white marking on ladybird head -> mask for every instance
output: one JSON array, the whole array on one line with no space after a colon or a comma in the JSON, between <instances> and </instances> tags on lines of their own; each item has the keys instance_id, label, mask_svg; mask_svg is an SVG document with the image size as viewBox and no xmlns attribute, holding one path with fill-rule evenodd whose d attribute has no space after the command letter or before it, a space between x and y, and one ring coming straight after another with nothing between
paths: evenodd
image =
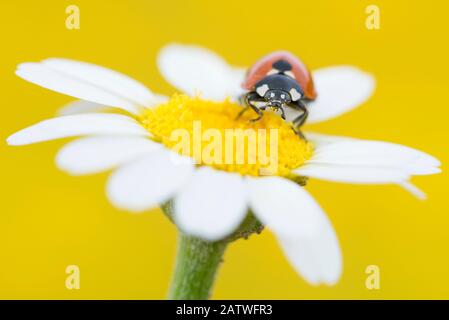
<instances>
[{"instance_id":1,"label":"white marking on ladybird head","mask_svg":"<svg viewBox=\"0 0 449 320\"><path fill-rule=\"evenodd\" d=\"M267 84L263 84L263 85L256 88L256 92L262 97L264 96L269 89L268 85Z\"/></svg>"},{"instance_id":2,"label":"white marking on ladybird head","mask_svg":"<svg viewBox=\"0 0 449 320\"><path fill-rule=\"evenodd\" d=\"M280 71L274 68L272 69L268 72L267 71L267 75L269 75L278 74L279 72Z\"/></svg>"},{"instance_id":3,"label":"white marking on ladybird head","mask_svg":"<svg viewBox=\"0 0 449 320\"><path fill-rule=\"evenodd\" d=\"M294 79L295 79L295 76L293 72L291 71L285 71L284 74Z\"/></svg>"},{"instance_id":4,"label":"white marking on ladybird head","mask_svg":"<svg viewBox=\"0 0 449 320\"><path fill-rule=\"evenodd\" d=\"M292 88L289 92L291 96L292 100L293 101L297 101L302 97L301 93L300 93L294 88Z\"/></svg>"}]
</instances>

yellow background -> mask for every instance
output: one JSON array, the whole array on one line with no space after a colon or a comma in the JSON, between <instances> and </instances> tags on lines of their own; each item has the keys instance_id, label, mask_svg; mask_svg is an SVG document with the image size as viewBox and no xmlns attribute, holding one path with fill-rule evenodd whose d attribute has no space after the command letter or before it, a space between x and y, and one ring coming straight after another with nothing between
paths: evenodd
<instances>
[{"instance_id":1,"label":"yellow background","mask_svg":"<svg viewBox=\"0 0 449 320\"><path fill-rule=\"evenodd\" d=\"M27 1L1 1L0 20L1 111L0 116L1 157L0 174L0 298L112 298L161 299L165 297L173 263L176 241L176 230L158 210L139 215L114 210L104 197L104 184L107 174L84 177L70 177L54 167L54 153L65 141L59 141L23 147L7 147L3 140L11 133L53 115L58 107L72 99L25 82L14 75L15 65L25 61L36 61L49 57L65 57L93 62L119 70L140 80L156 92L170 94L173 90L158 73L154 60L159 47L169 42L194 43L212 48L234 65L247 66L267 52L281 48L294 51L313 68L337 64L354 64L374 74L378 82L377 91L371 100L359 109L340 118L310 127L314 131L393 141L421 149L438 157L446 164L449 160L448 44L448 4L443 1L345 1L247 1L75 0L69 1L55 0ZM428 201L420 202L396 186L357 186L315 181L310 182L308 188L328 213L338 233L344 256L344 272L340 283L333 287L312 287L305 283L288 264L270 231L233 244L226 254L213 298L326 298L449 298L449 211L447 186L448 176L444 174L413 180L430 195ZM69 291L65 287L65 266L76 263L81 269L81 289ZM365 7L370 4L378 5L381 12L381 30L370 31L365 28ZM380 266L382 288L370 292L365 286L365 267L372 264ZM65 28L65 7L71 4L79 5L81 12L81 29L70 31Z\"/></svg>"}]
</instances>

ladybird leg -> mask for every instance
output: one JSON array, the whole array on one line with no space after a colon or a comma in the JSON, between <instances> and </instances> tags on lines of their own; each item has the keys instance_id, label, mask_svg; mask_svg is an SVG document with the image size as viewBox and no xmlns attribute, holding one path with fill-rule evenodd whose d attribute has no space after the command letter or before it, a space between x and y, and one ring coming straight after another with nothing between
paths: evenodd
<instances>
[{"instance_id":1,"label":"ladybird leg","mask_svg":"<svg viewBox=\"0 0 449 320\"><path fill-rule=\"evenodd\" d=\"M261 119L263 115L262 111L257 106L252 103L254 102L261 101L265 101L265 100L262 96L261 98L257 92L251 92L246 95L246 101L248 106L257 113L258 116L256 118L252 119L250 119L250 122L255 122Z\"/></svg>"},{"instance_id":2,"label":"ladybird leg","mask_svg":"<svg viewBox=\"0 0 449 320\"><path fill-rule=\"evenodd\" d=\"M286 120L286 117L284 108L281 107L280 110L281 114L281 118L284 120Z\"/></svg>"},{"instance_id":3,"label":"ladybird leg","mask_svg":"<svg viewBox=\"0 0 449 320\"><path fill-rule=\"evenodd\" d=\"M239 97L239 102L241 105L245 105L245 106L238 114L235 119L236 120L240 118L249 108L250 102L249 102L251 98L254 99L253 97L253 93L255 92L249 92L245 94L244 94Z\"/></svg>"},{"instance_id":4,"label":"ladybird leg","mask_svg":"<svg viewBox=\"0 0 449 320\"><path fill-rule=\"evenodd\" d=\"M240 118L249 108L249 106L245 106L238 114L235 119L236 120Z\"/></svg>"},{"instance_id":5,"label":"ladybird leg","mask_svg":"<svg viewBox=\"0 0 449 320\"><path fill-rule=\"evenodd\" d=\"M308 115L308 111L306 107L301 101L297 101L297 102L290 104L289 106L297 110L299 110L303 112L302 114L295 118L292 122L294 126L293 129L294 131L301 139L306 140L305 136L304 136L300 130L300 127L304 124L307 119Z\"/></svg>"},{"instance_id":6,"label":"ladybird leg","mask_svg":"<svg viewBox=\"0 0 449 320\"><path fill-rule=\"evenodd\" d=\"M256 112L258 116L256 118L248 120L251 122L255 122L259 121L262 117L263 116L263 112L257 107L251 104L250 106L252 110L254 110Z\"/></svg>"},{"instance_id":7,"label":"ladybird leg","mask_svg":"<svg viewBox=\"0 0 449 320\"><path fill-rule=\"evenodd\" d=\"M238 97L238 100L239 104L244 105L246 105L247 104L246 99L246 95L247 97L248 93L244 94L243 94Z\"/></svg>"},{"instance_id":8,"label":"ladybird leg","mask_svg":"<svg viewBox=\"0 0 449 320\"><path fill-rule=\"evenodd\" d=\"M253 102L260 101L265 101L263 97L261 97L255 92L249 92L246 94L241 96L239 100L242 101L243 99L245 103L245 107L240 111L236 118L237 119L241 117L249 108L253 109L258 115L259 116L255 119L249 120L251 121L255 121L259 120L262 116L262 114L259 108L253 104Z\"/></svg>"},{"instance_id":9,"label":"ladybird leg","mask_svg":"<svg viewBox=\"0 0 449 320\"><path fill-rule=\"evenodd\" d=\"M307 119L308 115L308 111L306 107L302 102L298 101L289 105L290 106L294 108L294 109L302 111L303 113L294 119L292 122L296 127L298 129L304 124Z\"/></svg>"}]
</instances>

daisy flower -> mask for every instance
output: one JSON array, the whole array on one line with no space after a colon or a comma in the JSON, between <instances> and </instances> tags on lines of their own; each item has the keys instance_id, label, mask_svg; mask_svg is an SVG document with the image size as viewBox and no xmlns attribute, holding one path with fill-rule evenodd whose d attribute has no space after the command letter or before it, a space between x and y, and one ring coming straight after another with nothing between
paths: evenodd
<instances>
[{"instance_id":1,"label":"daisy flower","mask_svg":"<svg viewBox=\"0 0 449 320\"><path fill-rule=\"evenodd\" d=\"M107 183L106 194L114 206L131 211L144 211L162 204L170 218L183 233L174 280L178 285L173 288L171 297L203 297L207 295L226 243L233 239L258 231L265 226L275 234L283 251L294 268L311 284L335 284L342 274L342 259L338 240L330 221L320 206L303 186L308 178L358 184L397 184L422 199L425 194L409 182L412 176L440 173L440 161L426 153L394 143L333 136L305 132L306 141L295 134L288 123L274 113L266 112L260 121L252 123L248 121L253 115L236 116L242 108L236 101L242 90L240 86L246 70L228 65L222 58L204 48L172 44L163 48L158 57L158 66L164 78L183 94L176 94L170 98L156 94L140 83L120 73L92 64L64 59L49 59L36 63L20 63L16 72L19 77L48 89L80 99L60 110L60 116L37 123L10 136L6 141L11 145L23 145L67 137L84 136L65 145L56 156L57 167L73 175L91 174L114 169ZM192 121L201 121L202 131L212 128L223 132L228 128L258 129L275 128L279 131L277 172L270 176L260 176L261 163L247 164L206 164L192 155L175 153L170 133L179 128L193 132ZM349 111L366 101L373 92L376 83L371 75L351 66L334 66L313 71L313 77L318 95L316 100L308 104L308 124L331 119ZM186 286L188 281L197 295L182 293ZM288 120L295 116L291 110Z\"/></svg>"}]
</instances>

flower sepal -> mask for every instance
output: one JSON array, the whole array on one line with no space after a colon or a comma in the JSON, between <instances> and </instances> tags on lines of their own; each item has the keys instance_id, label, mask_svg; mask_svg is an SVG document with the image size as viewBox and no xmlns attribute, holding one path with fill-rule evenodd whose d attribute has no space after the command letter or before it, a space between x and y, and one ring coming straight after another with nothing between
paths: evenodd
<instances>
[{"instance_id":1,"label":"flower sepal","mask_svg":"<svg viewBox=\"0 0 449 320\"><path fill-rule=\"evenodd\" d=\"M219 241L229 243L240 239L247 239L253 234L260 234L263 230L265 226L260 222L249 209L245 218L237 229L233 233ZM161 209L170 221L174 223L173 216L173 200L170 200L160 205ZM182 230L179 231L182 232Z\"/></svg>"}]
</instances>

